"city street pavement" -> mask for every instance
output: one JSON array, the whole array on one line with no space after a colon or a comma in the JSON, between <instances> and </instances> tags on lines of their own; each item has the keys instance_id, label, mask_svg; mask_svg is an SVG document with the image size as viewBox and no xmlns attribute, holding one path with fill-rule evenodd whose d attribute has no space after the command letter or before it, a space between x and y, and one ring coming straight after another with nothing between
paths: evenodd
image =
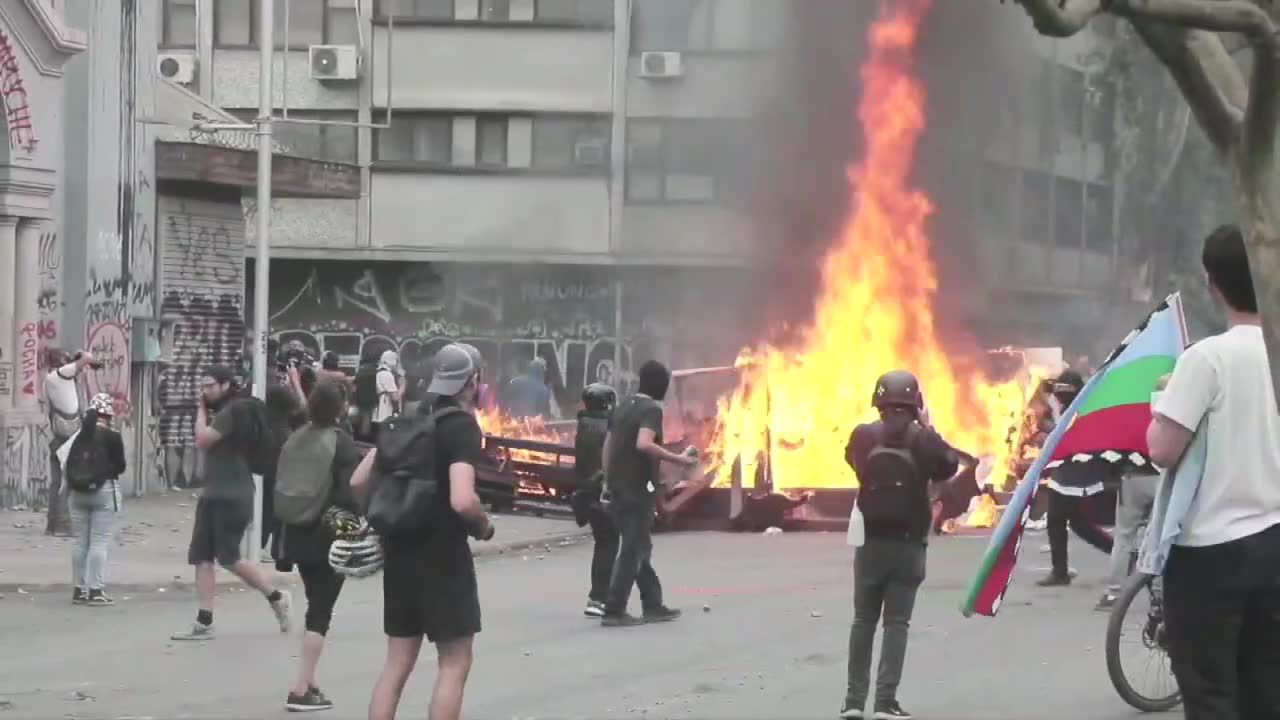
<instances>
[{"instance_id":1,"label":"city street pavement","mask_svg":"<svg viewBox=\"0 0 1280 720\"><path fill-rule=\"evenodd\" d=\"M154 592L163 587L168 591L188 586L193 582L193 573L185 560L192 528L192 517L200 491L183 490L154 494L141 498L124 497L110 560L109 579L116 592ZM45 591L70 591L70 551L72 538L45 536L45 513L22 510L2 510L0 514L0 594ZM501 542L475 546L478 552L499 552L532 544L553 544L584 533L564 517L539 518L522 515L503 515L497 520L503 531ZM221 585L235 587L239 584L231 575L223 573L218 577ZM262 565L269 573L274 574L273 565ZM285 581L293 576L276 576Z\"/></svg>"},{"instance_id":2,"label":"city street pavement","mask_svg":"<svg viewBox=\"0 0 1280 720\"><path fill-rule=\"evenodd\" d=\"M655 564L665 583L669 604L685 609L686 616L673 624L607 630L581 617L590 547L585 543L483 558L478 564L485 628L479 639L464 714L467 718L834 718L843 694L848 626L851 614L851 564L843 533L727 534L663 534L655 539ZM207 644L185 645L168 641L168 634L190 622L196 608L188 591L137 595L113 608L73 608L61 594L8 595L0 603L0 695L10 703L9 715L25 718L284 718L283 699L294 674L297 638L277 633L264 601L251 593L224 590L215 617L220 637ZM919 717L938 720L1115 720L1136 717L1116 696L1106 677L1102 646L1106 616L1093 611L1106 559L1078 541L1071 547L1080 582L1071 588L1047 590L1033 587L1047 563L1042 536L1028 538L1018 576L998 619L963 619L956 608L986 541L984 537L937 538L930 548L929 577L918 600L901 701ZM341 597L321 670L322 687L338 706L325 717L362 718L386 646L381 632L380 581L350 581ZM424 718L433 677L433 654L428 646L406 693L400 717Z\"/></svg>"}]
</instances>

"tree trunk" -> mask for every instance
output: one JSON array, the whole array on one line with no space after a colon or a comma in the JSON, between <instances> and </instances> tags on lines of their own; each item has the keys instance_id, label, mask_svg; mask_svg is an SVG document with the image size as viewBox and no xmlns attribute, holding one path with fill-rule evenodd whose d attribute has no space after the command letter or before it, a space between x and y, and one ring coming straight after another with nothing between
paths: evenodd
<instances>
[{"instance_id":1,"label":"tree trunk","mask_svg":"<svg viewBox=\"0 0 1280 720\"><path fill-rule=\"evenodd\" d=\"M1263 178L1258 181L1242 183L1244 231L1254 288L1260 313L1274 390L1280 395L1280 231L1280 197L1276 193L1269 178Z\"/></svg>"}]
</instances>

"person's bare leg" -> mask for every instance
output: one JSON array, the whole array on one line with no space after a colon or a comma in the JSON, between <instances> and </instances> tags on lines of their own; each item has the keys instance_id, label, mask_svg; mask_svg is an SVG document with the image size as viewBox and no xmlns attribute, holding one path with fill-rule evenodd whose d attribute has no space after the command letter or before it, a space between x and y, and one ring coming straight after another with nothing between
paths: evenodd
<instances>
[{"instance_id":1,"label":"person's bare leg","mask_svg":"<svg viewBox=\"0 0 1280 720\"><path fill-rule=\"evenodd\" d=\"M245 560L241 560L226 568L248 585L265 595L269 595L274 589L267 581L265 576L258 566Z\"/></svg>"},{"instance_id":2,"label":"person's bare leg","mask_svg":"<svg viewBox=\"0 0 1280 720\"><path fill-rule=\"evenodd\" d=\"M325 636L315 632L305 631L302 637L302 647L297 680L291 692L298 695L304 695L313 687L319 686L316 676L317 667L324 648Z\"/></svg>"},{"instance_id":3,"label":"person's bare leg","mask_svg":"<svg viewBox=\"0 0 1280 720\"><path fill-rule=\"evenodd\" d=\"M387 637L387 654L384 667L375 685L370 703L368 716L369 720L394 720L403 689L415 666L422 644L422 638L399 638Z\"/></svg>"},{"instance_id":4,"label":"person's bare leg","mask_svg":"<svg viewBox=\"0 0 1280 720\"><path fill-rule=\"evenodd\" d=\"M215 564L210 563L201 563L195 566L196 583L199 605L198 609L213 612L216 588Z\"/></svg>"},{"instance_id":5,"label":"person's bare leg","mask_svg":"<svg viewBox=\"0 0 1280 720\"><path fill-rule=\"evenodd\" d=\"M428 720L458 720L461 714L465 685L472 665L474 636L437 644L438 660L438 671L429 710Z\"/></svg>"}]
</instances>

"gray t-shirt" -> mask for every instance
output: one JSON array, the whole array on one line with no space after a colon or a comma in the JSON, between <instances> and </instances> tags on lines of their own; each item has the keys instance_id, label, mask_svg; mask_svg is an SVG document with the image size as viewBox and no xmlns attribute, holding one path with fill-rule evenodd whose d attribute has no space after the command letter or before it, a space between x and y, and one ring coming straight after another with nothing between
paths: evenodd
<instances>
[{"instance_id":1,"label":"gray t-shirt","mask_svg":"<svg viewBox=\"0 0 1280 720\"><path fill-rule=\"evenodd\" d=\"M644 428L653 430L657 444L662 444L663 410L661 404L648 396L637 394L626 399L614 410L609 422L610 441L608 469L606 483L614 502L652 501L659 482L659 460L638 450L636 446L639 431Z\"/></svg>"},{"instance_id":2,"label":"gray t-shirt","mask_svg":"<svg viewBox=\"0 0 1280 720\"><path fill-rule=\"evenodd\" d=\"M206 450L203 497L218 499L253 499L254 487L251 471L245 452L247 445L239 435L248 430L243 428L244 416L235 412L235 403L224 406L214 417L210 427L221 436L218 442Z\"/></svg>"}]
</instances>

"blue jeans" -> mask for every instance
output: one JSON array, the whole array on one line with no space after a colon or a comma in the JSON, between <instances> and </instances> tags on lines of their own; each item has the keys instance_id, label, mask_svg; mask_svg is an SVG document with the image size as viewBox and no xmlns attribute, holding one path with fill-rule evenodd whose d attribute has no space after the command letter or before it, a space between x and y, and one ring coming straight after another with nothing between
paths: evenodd
<instances>
[{"instance_id":1,"label":"blue jeans","mask_svg":"<svg viewBox=\"0 0 1280 720\"><path fill-rule=\"evenodd\" d=\"M104 588L108 551L113 538L117 515L122 505L117 481L110 481L96 492L70 491L69 504L73 533L75 540L72 550L72 583L74 587L92 590L100 590Z\"/></svg>"}]
</instances>

